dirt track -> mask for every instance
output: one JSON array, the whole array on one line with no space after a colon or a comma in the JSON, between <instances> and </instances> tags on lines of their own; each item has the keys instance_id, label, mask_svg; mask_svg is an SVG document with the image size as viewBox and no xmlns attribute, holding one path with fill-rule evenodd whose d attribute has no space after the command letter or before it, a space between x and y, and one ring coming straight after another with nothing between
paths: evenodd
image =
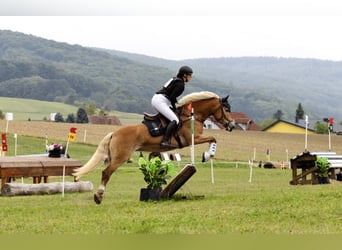
<instances>
[{"instance_id":1,"label":"dirt track","mask_svg":"<svg viewBox=\"0 0 342 250\"><path fill-rule=\"evenodd\" d=\"M285 161L287 156L290 158L304 151L305 136L301 134L291 134L243 131L238 131L228 132L221 130L205 130L204 133L212 135L217 139L217 144L216 159L248 161L254 157L254 150L255 152L256 160L265 160L265 152L268 147L271 152L271 161ZM17 121L9 121L8 133L22 135L27 135L39 137L48 137L49 141L56 139L66 141L71 127L76 127L77 131L76 142L92 144L97 145L106 134L115 130L120 127L111 125L70 124L66 123ZM328 151L328 135L308 135L308 151ZM342 154L342 136L332 135L331 140L332 150L338 154ZM196 157L200 156L202 152L208 150L208 145L204 144L195 146L195 151ZM189 155L191 149L186 148L176 151L184 155ZM1 131L5 133L6 125L6 121L0 121Z\"/></svg>"}]
</instances>

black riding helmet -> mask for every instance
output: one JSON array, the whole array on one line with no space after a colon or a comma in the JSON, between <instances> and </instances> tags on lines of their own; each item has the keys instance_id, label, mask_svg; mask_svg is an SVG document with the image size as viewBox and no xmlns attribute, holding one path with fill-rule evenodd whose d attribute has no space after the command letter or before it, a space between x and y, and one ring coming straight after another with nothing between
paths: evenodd
<instances>
[{"instance_id":1,"label":"black riding helmet","mask_svg":"<svg viewBox=\"0 0 342 250\"><path fill-rule=\"evenodd\" d=\"M193 71L191 67L187 66L184 66L180 67L180 68L178 72L177 77L183 77L185 73L186 74L189 75L193 74Z\"/></svg>"}]
</instances>

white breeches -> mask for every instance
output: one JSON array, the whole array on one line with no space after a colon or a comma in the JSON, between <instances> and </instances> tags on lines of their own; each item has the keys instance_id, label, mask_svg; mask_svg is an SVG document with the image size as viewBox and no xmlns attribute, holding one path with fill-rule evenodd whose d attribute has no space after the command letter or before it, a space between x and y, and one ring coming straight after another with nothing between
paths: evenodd
<instances>
[{"instance_id":1,"label":"white breeches","mask_svg":"<svg viewBox=\"0 0 342 250\"><path fill-rule=\"evenodd\" d=\"M179 124L179 120L176 114L170 109L171 104L170 100L167 99L164 95L160 94L154 94L151 101L152 106L159 112L165 116L165 117L171 121L175 120L177 123L178 124Z\"/></svg>"}]
</instances>

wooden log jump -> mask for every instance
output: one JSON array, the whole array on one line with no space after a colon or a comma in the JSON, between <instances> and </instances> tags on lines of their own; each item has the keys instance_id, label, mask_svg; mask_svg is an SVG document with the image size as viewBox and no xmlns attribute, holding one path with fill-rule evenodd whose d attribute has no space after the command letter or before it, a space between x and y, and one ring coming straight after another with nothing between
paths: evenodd
<instances>
[{"instance_id":1,"label":"wooden log jump","mask_svg":"<svg viewBox=\"0 0 342 250\"><path fill-rule=\"evenodd\" d=\"M5 183L1 189L1 194L4 196L27 195L41 195L61 193L63 192L63 182L55 182L51 183L28 184L16 183ZM88 181L82 181L78 182L64 182L64 193L79 192L85 192L93 190L93 184Z\"/></svg>"},{"instance_id":2,"label":"wooden log jump","mask_svg":"<svg viewBox=\"0 0 342 250\"><path fill-rule=\"evenodd\" d=\"M40 183L42 177L47 184L49 176L63 176L63 168L66 176L71 176L74 169L82 166L81 162L78 160L63 157L57 158L45 156L9 156L7 157L0 157L0 165L1 187L6 183L11 181L12 178L25 177L33 177L33 183Z\"/></svg>"},{"instance_id":3,"label":"wooden log jump","mask_svg":"<svg viewBox=\"0 0 342 250\"><path fill-rule=\"evenodd\" d=\"M185 184L196 171L196 170L195 166L191 164L187 164L175 178L161 191L160 198L164 199L168 199L172 197L177 191L182 186Z\"/></svg>"}]
</instances>

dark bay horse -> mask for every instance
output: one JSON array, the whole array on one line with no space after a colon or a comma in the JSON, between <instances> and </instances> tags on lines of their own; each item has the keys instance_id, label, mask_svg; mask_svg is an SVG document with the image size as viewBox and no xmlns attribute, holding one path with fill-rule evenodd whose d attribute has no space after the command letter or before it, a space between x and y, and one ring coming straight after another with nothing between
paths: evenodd
<instances>
[{"instance_id":1,"label":"dark bay horse","mask_svg":"<svg viewBox=\"0 0 342 250\"><path fill-rule=\"evenodd\" d=\"M94 154L86 164L79 168L75 169L74 175L77 180L86 174L92 171L104 161L108 163L107 167L102 172L102 178L97 193L94 194L94 200L98 205L102 201L106 185L114 171L129 159L134 151L159 152L168 151L160 147L162 136L152 137L149 133L147 127L143 123L139 124L122 126L114 132L109 133L103 138ZM181 143L185 147L191 145L192 141L191 126L191 111L188 107L191 102L194 113L194 144L211 143L216 143L216 139L211 136L203 136L203 128L204 122L209 116L213 116L215 120L224 126L227 131L232 131L235 125L230 113L230 105L228 102L228 97L222 98L211 92L204 91L190 94L185 96L178 101L178 108L181 113L180 118L182 125L178 132ZM177 147L179 145L173 137L171 143Z\"/></svg>"}]
</instances>

